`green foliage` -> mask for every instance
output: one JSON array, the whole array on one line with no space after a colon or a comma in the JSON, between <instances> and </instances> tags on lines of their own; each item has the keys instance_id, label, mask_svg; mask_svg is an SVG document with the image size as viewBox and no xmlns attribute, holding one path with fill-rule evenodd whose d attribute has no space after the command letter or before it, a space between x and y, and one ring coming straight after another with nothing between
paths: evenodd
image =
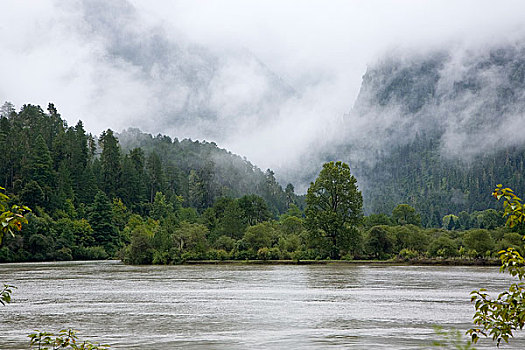
<instances>
[{"instance_id":1,"label":"green foliage","mask_svg":"<svg viewBox=\"0 0 525 350\"><path fill-rule=\"evenodd\" d=\"M102 149L100 158L101 168L101 189L111 198L116 196L120 184L121 176L121 155L118 141L111 129L109 129L102 133L99 139L99 144Z\"/></svg>"},{"instance_id":2,"label":"green foliage","mask_svg":"<svg viewBox=\"0 0 525 350\"><path fill-rule=\"evenodd\" d=\"M10 210L14 215L5 217L4 223L12 219L10 227L5 226L1 233L0 261L42 260L99 257L115 257L115 253L131 242L132 230L127 224L131 216L152 217L161 222L162 230L155 234L153 249L159 250L162 256L175 256L181 252L168 252L174 246L172 237L180 222L203 223L209 228L206 239L210 245L223 234L236 241L242 238L247 227L276 217L290 208L291 215L301 215L302 200L294 193L292 184L284 191L276 180L271 170L262 171L244 159L219 148L213 143L173 139L160 135L153 137L135 130L128 130L118 135L109 130L104 131L98 139L85 131L83 123L79 121L74 127L68 127L52 103L45 113L40 106L24 105L18 114L8 103L0 120L0 182L13 196L13 202L20 200L34 208L33 219L16 238L3 236L7 232L17 232L17 210ZM227 206L214 212L215 205L222 196L230 196ZM175 227L167 228L163 221L168 221ZM89 228L78 220L87 220ZM158 191L163 197L156 198Z\"/></svg>"},{"instance_id":3,"label":"green foliage","mask_svg":"<svg viewBox=\"0 0 525 350\"><path fill-rule=\"evenodd\" d=\"M236 240L230 237L226 236L222 235L224 236L220 236L215 242L214 245L217 249L222 250L229 252L230 252L235 248Z\"/></svg>"},{"instance_id":4,"label":"green foliage","mask_svg":"<svg viewBox=\"0 0 525 350\"><path fill-rule=\"evenodd\" d=\"M363 220L363 224L366 229L369 229L374 226L385 225L393 225L393 223L390 217L389 217L385 214L371 214L369 215L364 217Z\"/></svg>"},{"instance_id":5,"label":"green foliage","mask_svg":"<svg viewBox=\"0 0 525 350\"><path fill-rule=\"evenodd\" d=\"M32 180L25 185L20 194L22 201L33 207L41 206L45 206L45 194L41 186L36 181Z\"/></svg>"},{"instance_id":6,"label":"green foliage","mask_svg":"<svg viewBox=\"0 0 525 350\"><path fill-rule=\"evenodd\" d=\"M517 277L519 282L511 284L508 290L501 293L494 299L490 297L486 290L482 288L471 293L471 301L475 303L476 312L474 316L474 324L480 328L469 329L467 333L471 335L474 342L476 342L480 336L490 336L499 345L503 339L507 343L515 330L521 330L525 324L525 289L525 285L522 281L525 275L525 261L521 255L511 247L508 250L500 252L500 257L502 264L500 271L506 271L512 276Z\"/></svg>"},{"instance_id":7,"label":"green foliage","mask_svg":"<svg viewBox=\"0 0 525 350\"><path fill-rule=\"evenodd\" d=\"M475 257L481 257L485 252L490 251L494 248L494 243L489 231L484 229L474 229L466 232L463 237L463 242L467 250L473 250L476 252Z\"/></svg>"},{"instance_id":8,"label":"green foliage","mask_svg":"<svg viewBox=\"0 0 525 350\"><path fill-rule=\"evenodd\" d=\"M396 224L401 225L405 225L409 224L418 226L421 224L421 220L420 216L413 207L407 204L398 204L392 212L392 219Z\"/></svg>"},{"instance_id":9,"label":"green foliage","mask_svg":"<svg viewBox=\"0 0 525 350\"><path fill-rule=\"evenodd\" d=\"M248 225L252 226L261 223L270 219L271 215L263 198L256 195L245 195L237 200L237 202L243 218Z\"/></svg>"},{"instance_id":10,"label":"green foliage","mask_svg":"<svg viewBox=\"0 0 525 350\"><path fill-rule=\"evenodd\" d=\"M432 344L433 347L445 349L466 350L476 350L473 346L471 341L465 339L461 332L457 330L445 330L441 327L435 327L434 331L438 339L433 341Z\"/></svg>"},{"instance_id":11,"label":"green foliage","mask_svg":"<svg viewBox=\"0 0 525 350\"><path fill-rule=\"evenodd\" d=\"M365 240L365 247L368 253L372 256L377 259L381 259L389 257L393 250L394 244L393 240L385 226L374 226L367 232Z\"/></svg>"},{"instance_id":12,"label":"green foliage","mask_svg":"<svg viewBox=\"0 0 525 350\"><path fill-rule=\"evenodd\" d=\"M150 213L151 217L156 220L160 220L166 218L169 214L173 214L174 210L173 204L168 202L165 195L161 192L157 192L155 195Z\"/></svg>"},{"instance_id":13,"label":"green foliage","mask_svg":"<svg viewBox=\"0 0 525 350\"><path fill-rule=\"evenodd\" d=\"M30 349L47 350L69 349L76 350L97 350L110 349L109 345L102 345L79 339L76 331L69 329L64 329L56 333L36 331L28 336L30 339Z\"/></svg>"},{"instance_id":14,"label":"green foliage","mask_svg":"<svg viewBox=\"0 0 525 350\"><path fill-rule=\"evenodd\" d=\"M280 219L282 220L288 217L292 217L301 218L303 217L303 214L301 210L295 203L291 203L288 208L288 209L285 213L281 215Z\"/></svg>"},{"instance_id":15,"label":"green foliage","mask_svg":"<svg viewBox=\"0 0 525 350\"><path fill-rule=\"evenodd\" d=\"M114 222L112 205L107 195L100 190L95 197L94 202L89 217L89 223L93 230L93 236L97 245L105 246L106 252L111 255L115 253L119 245L118 238L118 232Z\"/></svg>"},{"instance_id":16,"label":"green foliage","mask_svg":"<svg viewBox=\"0 0 525 350\"><path fill-rule=\"evenodd\" d=\"M123 261L130 264L151 264L156 251L162 254L167 253L172 246L172 239L170 235L173 231L167 232L166 228L160 227L158 221L152 219L144 220L139 216L132 216L129 221L124 230L125 234L130 237L130 243L121 251ZM162 239L158 237L162 235Z\"/></svg>"},{"instance_id":17,"label":"green foliage","mask_svg":"<svg viewBox=\"0 0 525 350\"><path fill-rule=\"evenodd\" d=\"M311 183L306 196L306 221L308 228L325 241L323 243L329 245L330 257L336 260L341 256L341 252L351 250L356 236L356 226L362 221L362 196L356 185L356 179L351 173L348 165L342 162L331 162L325 163L315 182Z\"/></svg>"},{"instance_id":18,"label":"green foliage","mask_svg":"<svg viewBox=\"0 0 525 350\"><path fill-rule=\"evenodd\" d=\"M1 192L0 193L0 247L2 244L2 240L5 234L9 234L14 237L14 233L20 231L22 227L22 224L27 224L27 219L24 214L31 211L28 207L24 206L13 205L9 208L8 204L9 198L8 196ZM0 187L0 191L4 191L4 188Z\"/></svg>"},{"instance_id":19,"label":"green foliage","mask_svg":"<svg viewBox=\"0 0 525 350\"><path fill-rule=\"evenodd\" d=\"M191 252L200 254L204 254L208 247L208 241L205 239L209 232L207 227L201 224L194 224L184 221L183 221L178 229L176 229L173 235L173 242L175 249L182 253Z\"/></svg>"},{"instance_id":20,"label":"green foliage","mask_svg":"<svg viewBox=\"0 0 525 350\"><path fill-rule=\"evenodd\" d=\"M257 251L262 248L271 248L278 240L278 233L275 226L272 222L264 222L256 225L248 227L243 237L243 240L247 249L251 249Z\"/></svg>"},{"instance_id":21,"label":"green foliage","mask_svg":"<svg viewBox=\"0 0 525 350\"><path fill-rule=\"evenodd\" d=\"M289 235L293 234L298 235L302 232L303 232L305 228L304 225L304 220L298 217L294 216L287 216L283 218L281 218L280 222L281 230L282 230L284 234Z\"/></svg>"},{"instance_id":22,"label":"green foliage","mask_svg":"<svg viewBox=\"0 0 525 350\"><path fill-rule=\"evenodd\" d=\"M222 249L209 249L207 253L207 259L212 260L227 260L231 258L231 255L226 251Z\"/></svg>"},{"instance_id":23,"label":"green foliage","mask_svg":"<svg viewBox=\"0 0 525 350\"><path fill-rule=\"evenodd\" d=\"M494 191L493 195L497 200L504 199L503 208L504 206L504 212L503 216L506 217L506 225L512 228L514 227L523 228L525 224L525 207L522 202L521 198L520 198L513 193L512 189L508 188L504 188L500 183Z\"/></svg>"},{"instance_id":24,"label":"green foliage","mask_svg":"<svg viewBox=\"0 0 525 350\"><path fill-rule=\"evenodd\" d=\"M4 306L8 303L10 303L12 299L11 294L12 296L13 291L16 287L12 285L6 284L4 284L2 288L1 290L0 288L0 304L4 305Z\"/></svg>"},{"instance_id":25,"label":"green foliage","mask_svg":"<svg viewBox=\"0 0 525 350\"><path fill-rule=\"evenodd\" d=\"M363 193L366 213L383 213L390 214L397 204L405 203L417 209L421 216L423 227L442 227L442 217L451 213L458 216L461 211L471 213L489 208L496 209L497 203L486 193L491 193L497 183L504 179L509 182L507 186L516 189L525 189L525 178L523 174L525 159L525 146L499 148L489 152L481 152L466 164L463 157L441 157L440 138L437 131L417 135L401 145L393 145L388 151L378 157L370 165L363 161L355 165L355 174L358 179L366 179L369 185ZM460 229L476 228L474 226L464 226ZM462 220L462 226L467 223ZM490 229L490 227L476 227Z\"/></svg>"},{"instance_id":26,"label":"green foliage","mask_svg":"<svg viewBox=\"0 0 525 350\"><path fill-rule=\"evenodd\" d=\"M420 255L418 251L413 250L405 248L399 252L398 257L399 259L407 261L408 260L412 260L418 258Z\"/></svg>"},{"instance_id":27,"label":"green foliage","mask_svg":"<svg viewBox=\"0 0 525 350\"><path fill-rule=\"evenodd\" d=\"M434 257L453 257L458 255L458 247L456 242L446 235L442 235L434 240L430 245L428 250L430 255Z\"/></svg>"},{"instance_id":28,"label":"green foliage","mask_svg":"<svg viewBox=\"0 0 525 350\"><path fill-rule=\"evenodd\" d=\"M225 199L223 208L216 208L219 209L217 216L218 221L217 226L217 230L219 234L231 237L235 239L240 239L243 235L247 225L245 219L238 203L238 202L232 199ZM222 213L219 211L222 209Z\"/></svg>"},{"instance_id":29,"label":"green foliage","mask_svg":"<svg viewBox=\"0 0 525 350\"><path fill-rule=\"evenodd\" d=\"M461 227L459 223L459 217L455 215L451 214L447 215L445 215L442 220L442 227L448 230L453 230L457 229Z\"/></svg>"},{"instance_id":30,"label":"green foliage","mask_svg":"<svg viewBox=\"0 0 525 350\"><path fill-rule=\"evenodd\" d=\"M400 206L408 213L396 213L395 222L385 214L370 214L360 226L362 200L349 169L341 163L327 163L316 181L319 185L333 175L338 185L325 181L326 190L321 194L329 198L331 187L343 188L345 183L352 189L355 211L350 210L351 219L344 222L345 210L338 204L337 210L327 211L319 222L312 214L303 216L304 198L296 195L291 184L282 189L271 170L262 171L243 159L220 149L213 143L173 139L160 135L154 137L130 129L117 136L109 129L100 136L98 149L95 137L85 132L82 122L71 128L62 120L55 107L50 105L46 114L39 106L25 105L18 114L9 108L9 119L0 117L0 183L5 184L15 203L21 199L34 206L34 212L26 216L28 221L16 237L1 233L0 261L90 259L115 257L118 250L126 262L171 264L189 258L224 257L223 250L231 258L256 258L259 249L265 248L282 258L317 259L347 257L364 257L364 233L375 226L384 225L392 245L381 257L395 256L405 249L409 252L416 251L420 256L436 254L430 245L446 234L458 247L464 238L461 229L482 228L489 230L494 246L488 254L484 248L471 247L463 248L465 257L468 252L489 255L502 248L523 249L515 237L497 227L502 224L498 211L484 209L484 199L476 198L476 206L462 207L453 203L445 213L438 205L446 199L434 196L431 188L452 186L453 182L449 176L423 177L427 183L418 185L430 194L424 202L413 194L406 206ZM455 231L421 229L408 223L417 223L417 212L424 218L435 217L436 226L441 226L443 214L453 213L446 227ZM381 193L381 201L389 205L377 212L391 212L395 204L406 200ZM259 238L245 232L261 229L261 225L272 232L269 244L265 233ZM454 256L458 252L441 246L438 256ZM11 233L18 232L14 214L10 227ZM16 214L24 215L14 210L11 202L5 202L5 208ZM396 177L398 167L388 170ZM461 200L465 196L458 192L453 195ZM264 224L278 217L278 223ZM204 226L190 229L187 224ZM401 165L406 158L396 159ZM436 207L427 205L430 200ZM321 221L329 226L322 228Z\"/></svg>"},{"instance_id":31,"label":"green foliage","mask_svg":"<svg viewBox=\"0 0 525 350\"><path fill-rule=\"evenodd\" d=\"M495 247L495 251L498 252L504 250L508 248L512 248L519 252L522 256L524 253L523 237L519 233L515 232L507 232L503 234L501 241L497 242Z\"/></svg>"},{"instance_id":32,"label":"green foliage","mask_svg":"<svg viewBox=\"0 0 525 350\"><path fill-rule=\"evenodd\" d=\"M54 175L53 168L53 162L47 145L41 134L39 134L35 141L31 154L30 160L27 166L27 171L30 175L30 178L36 182L44 192L45 199L48 199L49 193L53 185L53 179Z\"/></svg>"},{"instance_id":33,"label":"green foliage","mask_svg":"<svg viewBox=\"0 0 525 350\"><path fill-rule=\"evenodd\" d=\"M126 247L123 259L125 263L134 264L151 264L153 260L153 256L155 252L153 245L153 234L152 227L146 224L142 224L134 228L131 235L131 243Z\"/></svg>"},{"instance_id":34,"label":"green foliage","mask_svg":"<svg viewBox=\"0 0 525 350\"><path fill-rule=\"evenodd\" d=\"M113 198L112 207L112 214L113 220L118 229L121 230L123 229L128 221L131 214L130 212L123 202L120 198Z\"/></svg>"},{"instance_id":35,"label":"green foliage","mask_svg":"<svg viewBox=\"0 0 525 350\"><path fill-rule=\"evenodd\" d=\"M395 250L408 249L423 252L427 250L430 239L429 235L424 232L420 227L413 225L405 225L401 226L388 227L388 230L394 234L395 240Z\"/></svg>"},{"instance_id":36,"label":"green foliage","mask_svg":"<svg viewBox=\"0 0 525 350\"><path fill-rule=\"evenodd\" d=\"M471 300L475 305L476 311L474 317L474 323L477 327L468 330L467 334L471 335L473 342L477 342L480 336L491 337L499 346L502 340L508 343L509 339L514 335L514 331L523 329L525 325L525 284L523 280L525 276L525 260L519 252L512 248L500 251L501 272L507 272L518 280L511 284L508 289L498 294L496 298L492 298L484 288L471 292ZM504 214L507 226L512 227L524 226L524 208L519 197L515 196L511 189L498 185L493 194L496 199L504 198Z\"/></svg>"}]
</instances>

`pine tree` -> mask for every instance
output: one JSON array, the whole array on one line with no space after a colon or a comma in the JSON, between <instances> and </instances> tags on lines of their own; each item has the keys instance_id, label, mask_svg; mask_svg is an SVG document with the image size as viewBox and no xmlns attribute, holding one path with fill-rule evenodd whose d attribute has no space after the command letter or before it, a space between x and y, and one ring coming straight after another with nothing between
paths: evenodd
<instances>
[{"instance_id":1,"label":"pine tree","mask_svg":"<svg viewBox=\"0 0 525 350\"><path fill-rule=\"evenodd\" d=\"M99 143L103 149L100 157L101 167L101 186L105 193L111 198L115 197L120 184L121 174L121 156L118 141L114 135L112 130L108 129L102 133L99 139Z\"/></svg>"},{"instance_id":2,"label":"pine tree","mask_svg":"<svg viewBox=\"0 0 525 350\"><path fill-rule=\"evenodd\" d=\"M113 223L113 214L111 202L107 196L100 190L96 195L94 201L89 217L89 222L93 230L93 235L97 244L104 246L107 253L111 255L115 253L118 247L118 232L116 227Z\"/></svg>"},{"instance_id":3,"label":"pine tree","mask_svg":"<svg viewBox=\"0 0 525 350\"><path fill-rule=\"evenodd\" d=\"M155 195L158 191L163 191L164 187L164 173L163 173L161 160L159 156L156 152L152 152L149 156L147 162L147 167L149 182L149 197L150 203L153 203Z\"/></svg>"}]
</instances>

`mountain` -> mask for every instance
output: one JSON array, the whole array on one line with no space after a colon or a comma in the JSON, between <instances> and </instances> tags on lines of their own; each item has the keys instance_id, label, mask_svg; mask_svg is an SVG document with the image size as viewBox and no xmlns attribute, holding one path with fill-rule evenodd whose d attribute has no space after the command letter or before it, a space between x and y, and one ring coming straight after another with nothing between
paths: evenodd
<instances>
[{"instance_id":1,"label":"mountain","mask_svg":"<svg viewBox=\"0 0 525 350\"><path fill-rule=\"evenodd\" d=\"M248 194L255 194L264 198L272 212L277 215L286 211L290 202L295 202L299 199L293 192L293 185L288 185L286 191L277 183L272 170L268 169L264 172L245 158L218 147L214 142L201 141L188 139L178 140L159 134L155 136L130 128L116 135L124 153L140 148L145 154L158 156L164 173L166 187L176 194L186 199L186 204L201 209L211 206L218 197L231 197L236 198ZM195 189L195 183L200 185Z\"/></svg>"},{"instance_id":2,"label":"mountain","mask_svg":"<svg viewBox=\"0 0 525 350\"><path fill-rule=\"evenodd\" d=\"M72 26L78 31L77 35L90 44L95 43L102 55L96 58L98 63L93 73L93 81L98 87L91 100L92 108L98 112L98 106L115 105L127 105L130 109L113 111L112 124L119 130L132 126L142 130L155 132L162 130L163 134L198 139L209 139L222 143L230 136L234 137L269 122L278 115L281 104L295 94L294 90L247 49L213 49L193 43L178 32L171 33L162 26L149 24L135 6L125 0L110 1L93 0L82 2L70 15L79 25Z\"/></svg>"},{"instance_id":3,"label":"mountain","mask_svg":"<svg viewBox=\"0 0 525 350\"><path fill-rule=\"evenodd\" d=\"M496 184L502 183L515 189L516 193L524 193L523 165L525 157L525 84L525 44L520 42L491 48L453 49L422 53L393 53L370 66L364 76L360 92L353 108L345 120L344 142L338 147L337 156L350 161L362 188L367 212L390 212L396 204L404 202L415 206L421 213L425 224L437 226L445 214L499 207L490 195Z\"/></svg>"},{"instance_id":4,"label":"mountain","mask_svg":"<svg viewBox=\"0 0 525 350\"><path fill-rule=\"evenodd\" d=\"M285 190L278 184L271 170L262 171L246 159L220 148L213 142L172 139L164 135L153 136L132 128L117 135L108 129L97 138L85 131L83 123L79 121L74 127L68 126L53 104L49 104L47 114L40 106L24 105L18 113L11 104L7 103L0 110L0 184L8 193L16 195L24 203L34 208L39 207L51 215L59 217L68 211L73 211L91 205L98 191L103 191L110 199L119 198L129 208L142 214L149 211L149 205L153 203L156 192L162 192L174 203L193 208L200 212L213 205L218 197L230 197L235 198L250 194L259 195L266 201L270 210L275 216L286 211L290 203L297 200L291 184Z\"/></svg>"}]
</instances>

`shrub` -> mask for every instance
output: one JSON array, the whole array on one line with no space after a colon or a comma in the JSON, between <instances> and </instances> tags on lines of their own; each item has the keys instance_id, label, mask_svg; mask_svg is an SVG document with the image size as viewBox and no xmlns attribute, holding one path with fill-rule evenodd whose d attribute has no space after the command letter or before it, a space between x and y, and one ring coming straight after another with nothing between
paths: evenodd
<instances>
[{"instance_id":1,"label":"shrub","mask_svg":"<svg viewBox=\"0 0 525 350\"><path fill-rule=\"evenodd\" d=\"M257 258L261 260L268 260L269 258L269 248L265 247L261 248L257 251Z\"/></svg>"},{"instance_id":2,"label":"shrub","mask_svg":"<svg viewBox=\"0 0 525 350\"><path fill-rule=\"evenodd\" d=\"M446 235L442 235L433 241L432 241L429 247L429 255L436 257L452 257L457 255L458 251L456 242L450 238Z\"/></svg>"},{"instance_id":3,"label":"shrub","mask_svg":"<svg viewBox=\"0 0 525 350\"><path fill-rule=\"evenodd\" d=\"M473 229L466 232L463 237L463 243L468 251L475 250L478 254L474 257L479 257L485 252L494 249L494 242L491 235L489 231L484 229Z\"/></svg>"},{"instance_id":4,"label":"shrub","mask_svg":"<svg viewBox=\"0 0 525 350\"><path fill-rule=\"evenodd\" d=\"M373 257L381 259L387 258L392 252L393 248L393 241L388 232L386 226L373 226L367 233L365 242L365 246L368 253Z\"/></svg>"},{"instance_id":5,"label":"shrub","mask_svg":"<svg viewBox=\"0 0 525 350\"><path fill-rule=\"evenodd\" d=\"M257 255L252 249L248 249L246 250L240 250L236 252L235 251L234 258L237 260L249 260L254 259L258 256Z\"/></svg>"},{"instance_id":6,"label":"shrub","mask_svg":"<svg viewBox=\"0 0 525 350\"><path fill-rule=\"evenodd\" d=\"M222 249L210 249L207 253L207 259L212 260L227 260L230 258L230 254L226 251Z\"/></svg>"},{"instance_id":7,"label":"shrub","mask_svg":"<svg viewBox=\"0 0 525 350\"><path fill-rule=\"evenodd\" d=\"M223 235L222 235L215 241L214 246L217 249L223 250L229 252L231 252L235 247L236 242L233 238Z\"/></svg>"},{"instance_id":8,"label":"shrub","mask_svg":"<svg viewBox=\"0 0 525 350\"><path fill-rule=\"evenodd\" d=\"M153 255L152 264L161 265L165 265L169 264L170 260L170 256L169 252L166 252L154 251Z\"/></svg>"},{"instance_id":9,"label":"shrub","mask_svg":"<svg viewBox=\"0 0 525 350\"><path fill-rule=\"evenodd\" d=\"M277 260L281 259L281 251L276 247L272 247L274 248L270 248L268 252L268 256L269 260Z\"/></svg>"},{"instance_id":10,"label":"shrub","mask_svg":"<svg viewBox=\"0 0 525 350\"><path fill-rule=\"evenodd\" d=\"M70 248L64 247L62 247L62 248L56 251L55 254L55 259L58 261L69 261L73 260L72 252Z\"/></svg>"},{"instance_id":11,"label":"shrub","mask_svg":"<svg viewBox=\"0 0 525 350\"><path fill-rule=\"evenodd\" d=\"M418 251L405 248L401 250L398 255L398 258L406 261L407 260L411 260L416 258L419 256L419 252Z\"/></svg>"}]
</instances>

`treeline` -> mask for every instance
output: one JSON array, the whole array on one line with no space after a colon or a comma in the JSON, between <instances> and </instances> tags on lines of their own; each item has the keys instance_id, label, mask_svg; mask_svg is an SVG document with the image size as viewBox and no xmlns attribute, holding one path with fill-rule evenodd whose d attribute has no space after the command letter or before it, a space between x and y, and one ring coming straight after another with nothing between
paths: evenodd
<instances>
[{"instance_id":1,"label":"treeline","mask_svg":"<svg viewBox=\"0 0 525 350\"><path fill-rule=\"evenodd\" d=\"M325 164L315 196L311 196L309 211L305 211L305 198L295 195L291 183L283 190L270 170L263 172L244 159L219 148L213 143L173 139L160 135L155 137L131 129L117 136L109 129L97 137L85 132L82 121L70 128L51 103L46 113L39 106L25 105L16 113L10 104L5 104L0 111L0 186L5 187L13 203L22 203L32 208L32 213L26 215L28 222L15 237L5 236L0 247L0 262L120 258L132 264L166 264L192 260L299 259L370 259L440 257L489 257L501 248L520 246L519 235L504 228L501 213L493 209L462 211L452 197L450 209L434 210L433 220L428 222L428 204L437 207L443 204L424 201L417 209L407 204L385 206L376 214L361 217L362 199L347 165L339 163ZM430 177L409 176L405 185L427 179L430 187L451 183L444 177L438 184ZM345 202L337 191L326 197L335 183L347 183L348 197ZM405 165L415 161L410 156L404 165L400 156L398 175L409 173ZM383 202L406 202L404 197L384 194ZM378 195L377 188L364 192L365 198ZM327 199L341 201L338 205L324 206ZM421 201L426 190L422 187L420 196L409 197ZM496 165L482 171L497 172ZM484 207L476 205L470 209L485 209L488 205ZM389 181L382 186L393 186ZM345 221L350 212L351 220Z\"/></svg>"},{"instance_id":2,"label":"treeline","mask_svg":"<svg viewBox=\"0 0 525 350\"><path fill-rule=\"evenodd\" d=\"M239 199L221 199L199 217L183 218L179 210L167 205L162 195L158 194L154 204L157 215L147 221L137 216L131 217L123 232L130 243L123 252L124 261L133 264L170 264L193 260L321 260L331 259L331 245L308 226L303 213L294 205L277 220L272 220L263 202L255 196L246 196ZM443 228L421 228L419 216L412 207L403 204L397 206L391 215L375 214L364 217L357 230L351 232L341 249L341 259L377 259L381 260L395 258L403 260L434 258L460 258L465 259L496 258L498 251L512 247L523 253L522 235L505 227L501 213L491 209L481 212L474 213L460 220L458 216L448 215L443 217ZM465 223L469 229L461 228Z\"/></svg>"},{"instance_id":3,"label":"treeline","mask_svg":"<svg viewBox=\"0 0 525 350\"><path fill-rule=\"evenodd\" d=\"M161 135L155 137L132 130L123 134L127 147L121 147L118 137L109 129L97 137L87 133L81 121L72 127L63 120L53 104L49 104L46 113L40 106L24 105L18 113L10 103L5 103L0 109L0 184L10 196L12 203L23 203L34 210L27 216L29 222L16 237L6 237L0 250L0 261L92 259L115 257L124 246L130 242L129 225L139 219L148 222L157 220L158 203L155 198L162 198L179 222L195 223L221 198L233 199L249 194L264 204L266 218L276 218L294 203L302 207L301 197L295 195L291 183L284 189L278 184L271 169L263 172L246 160L217 147L214 143L172 139Z\"/></svg>"},{"instance_id":4,"label":"treeline","mask_svg":"<svg viewBox=\"0 0 525 350\"><path fill-rule=\"evenodd\" d=\"M408 203L420 212L423 227L440 227L443 216L453 213L457 215L462 211L470 213L490 208L497 209L499 204L490 195L496 185L503 182L518 193L525 193L525 147L510 146L502 150L476 156L468 161L460 157L444 158L440 151L441 146L439 134L433 135L418 135L413 142L403 146L396 146L384 154L377 154L377 161L370 165L363 163L354 165L353 169L358 179L363 181L365 211L369 213L390 213L398 203Z\"/></svg>"}]
</instances>

